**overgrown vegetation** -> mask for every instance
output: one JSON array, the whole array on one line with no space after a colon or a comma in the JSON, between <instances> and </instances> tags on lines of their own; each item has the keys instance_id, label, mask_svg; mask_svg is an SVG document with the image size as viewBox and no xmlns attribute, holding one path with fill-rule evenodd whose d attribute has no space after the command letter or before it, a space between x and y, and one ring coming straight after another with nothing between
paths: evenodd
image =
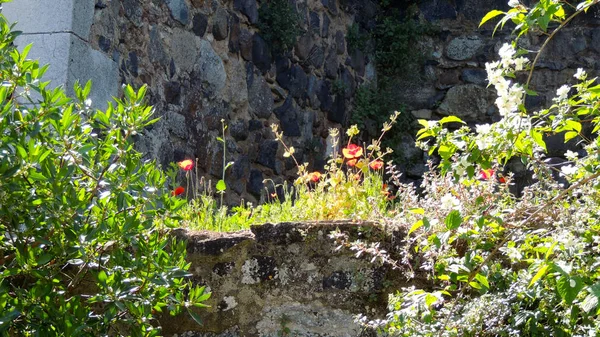
<instances>
[{"instance_id":1,"label":"overgrown vegetation","mask_svg":"<svg viewBox=\"0 0 600 337\"><path fill-rule=\"evenodd\" d=\"M259 9L259 17L258 28L260 29L261 35L270 45L274 53L282 53L289 50L294 46L299 35L301 34L300 17L293 5L287 0L264 0Z\"/></svg>"},{"instance_id":2,"label":"overgrown vegetation","mask_svg":"<svg viewBox=\"0 0 600 337\"><path fill-rule=\"evenodd\" d=\"M133 136L152 123L152 108L144 105L145 86L136 92L129 86L124 88L124 100L117 100L104 111L93 110L87 97L91 89L90 82L85 87L75 86L76 99L67 98L62 88L50 90L42 77L47 68L27 58L29 45L20 52L13 45L16 36L4 17L0 14L0 177L0 336L155 336L161 333L156 316L162 312L173 314L188 311L197 320L192 308L202 304L210 295L187 281L186 244L170 237L168 228L174 226L173 214L186 203L182 200L171 197L165 176L154 162L144 161L141 154L133 149Z\"/></svg>"}]
</instances>

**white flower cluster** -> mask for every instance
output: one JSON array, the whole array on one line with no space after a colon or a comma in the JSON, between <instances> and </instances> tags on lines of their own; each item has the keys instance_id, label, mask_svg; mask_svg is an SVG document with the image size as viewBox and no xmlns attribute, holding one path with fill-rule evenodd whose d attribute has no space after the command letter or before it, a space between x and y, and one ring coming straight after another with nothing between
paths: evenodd
<instances>
[{"instance_id":1,"label":"white flower cluster","mask_svg":"<svg viewBox=\"0 0 600 337\"><path fill-rule=\"evenodd\" d=\"M529 60L524 57L515 58L516 51L511 44L506 43L500 48L499 53L501 60L485 64L489 83L496 89L498 97L495 102L499 110L500 116L506 116L509 114L517 112L519 106L523 103L523 99L525 92L524 88L518 83L513 83L505 78L504 74L508 72L512 72L524 70L526 65Z\"/></svg>"}]
</instances>

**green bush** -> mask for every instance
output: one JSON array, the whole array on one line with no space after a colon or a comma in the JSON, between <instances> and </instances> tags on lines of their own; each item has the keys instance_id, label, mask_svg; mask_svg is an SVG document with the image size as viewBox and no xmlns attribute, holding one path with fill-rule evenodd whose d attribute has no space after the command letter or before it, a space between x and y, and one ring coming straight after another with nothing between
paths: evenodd
<instances>
[{"instance_id":1,"label":"green bush","mask_svg":"<svg viewBox=\"0 0 600 337\"><path fill-rule=\"evenodd\" d=\"M0 179L0 336L154 336L161 333L156 315L162 312L176 313L201 305L208 297L203 287L193 287L187 280L186 244L171 237L167 228L175 223L170 216L186 202L172 197L167 188L165 176L154 162L144 160L134 148L132 138L145 127L156 121L150 119L153 109L144 105L145 86L136 93L130 86L124 87L125 100L117 100L104 111L92 110L87 96L91 88L90 82L85 87L75 86L76 99L67 98L62 88L50 90L42 77L46 68L27 58L28 46L21 53L12 45L16 36L4 17L0 15Z\"/></svg>"},{"instance_id":2,"label":"green bush","mask_svg":"<svg viewBox=\"0 0 600 337\"><path fill-rule=\"evenodd\" d=\"M272 49L275 53L281 53L290 50L295 45L297 37L301 34L300 17L288 0L267 0L259 7L259 18L258 27L263 38L271 45Z\"/></svg>"}]
</instances>

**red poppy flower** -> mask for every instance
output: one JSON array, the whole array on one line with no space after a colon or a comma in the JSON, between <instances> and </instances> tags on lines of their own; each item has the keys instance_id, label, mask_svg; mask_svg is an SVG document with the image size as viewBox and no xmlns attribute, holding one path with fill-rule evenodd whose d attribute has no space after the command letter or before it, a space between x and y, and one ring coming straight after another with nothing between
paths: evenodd
<instances>
[{"instance_id":1,"label":"red poppy flower","mask_svg":"<svg viewBox=\"0 0 600 337\"><path fill-rule=\"evenodd\" d=\"M352 159L348 160L346 164L350 167L354 167L356 165L357 161L357 159Z\"/></svg>"},{"instance_id":2,"label":"red poppy flower","mask_svg":"<svg viewBox=\"0 0 600 337\"><path fill-rule=\"evenodd\" d=\"M187 159L180 162L178 162L178 166L185 171L190 171L193 167L193 161L189 159Z\"/></svg>"},{"instance_id":3,"label":"red poppy flower","mask_svg":"<svg viewBox=\"0 0 600 337\"><path fill-rule=\"evenodd\" d=\"M171 196L178 196L185 192L185 191L184 187L180 186L178 187L174 190L173 190L171 194L173 195Z\"/></svg>"},{"instance_id":4,"label":"red poppy flower","mask_svg":"<svg viewBox=\"0 0 600 337\"><path fill-rule=\"evenodd\" d=\"M505 177L499 177L498 180L498 182L502 183L506 183L507 181Z\"/></svg>"},{"instance_id":5,"label":"red poppy flower","mask_svg":"<svg viewBox=\"0 0 600 337\"><path fill-rule=\"evenodd\" d=\"M363 148L354 144L349 144L348 147L342 149L342 152L345 158L350 159L358 158L358 157L362 156L363 152Z\"/></svg>"},{"instance_id":6,"label":"red poppy flower","mask_svg":"<svg viewBox=\"0 0 600 337\"><path fill-rule=\"evenodd\" d=\"M369 167L374 170L378 170L382 168L384 164L382 160L377 159L369 164Z\"/></svg>"},{"instance_id":7,"label":"red poppy flower","mask_svg":"<svg viewBox=\"0 0 600 337\"><path fill-rule=\"evenodd\" d=\"M321 173L316 171L309 174L309 179L313 182L318 182L320 180L321 174Z\"/></svg>"},{"instance_id":8,"label":"red poppy flower","mask_svg":"<svg viewBox=\"0 0 600 337\"><path fill-rule=\"evenodd\" d=\"M488 169L486 170L480 170L479 174L478 179L483 180L488 180L494 176L494 170L492 169Z\"/></svg>"}]
</instances>

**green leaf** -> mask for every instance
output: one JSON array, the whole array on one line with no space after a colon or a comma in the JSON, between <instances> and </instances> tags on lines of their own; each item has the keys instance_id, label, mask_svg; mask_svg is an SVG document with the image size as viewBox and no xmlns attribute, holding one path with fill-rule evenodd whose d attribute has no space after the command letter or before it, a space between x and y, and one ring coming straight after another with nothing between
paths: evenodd
<instances>
[{"instance_id":1,"label":"green leaf","mask_svg":"<svg viewBox=\"0 0 600 337\"><path fill-rule=\"evenodd\" d=\"M199 315L192 311L192 310L189 309L187 310L189 314L192 318L197 324L202 325L202 321Z\"/></svg>"},{"instance_id":2,"label":"green leaf","mask_svg":"<svg viewBox=\"0 0 600 337\"><path fill-rule=\"evenodd\" d=\"M216 188L218 192L221 192L226 190L226 185L225 181L221 179L217 183Z\"/></svg>"},{"instance_id":3,"label":"green leaf","mask_svg":"<svg viewBox=\"0 0 600 337\"><path fill-rule=\"evenodd\" d=\"M424 215L425 211L423 208L410 208L412 209L407 210L411 213L415 214Z\"/></svg>"},{"instance_id":4,"label":"green leaf","mask_svg":"<svg viewBox=\"0 0 600 337\"><path fill-rule=\"evenodd\" d=\"M499 15L503 14L505 13L499 10L492 10L485 15L480 22L479 27L480 27L486 22L495 17Z\"/></svg>"},{"instance_id":5,"label":"green leaf","mask_svg":"<svg viewBox=\"0 0 600 337\"><path fill-rule=\"evenodd\" d=\"M543 139L542 133L534 129L533 128L530 132L531 137L532 137L536 144L537 144L541 147L546 151L547 151L546 145Z\"/></svg>"},{"instance_id":6,"label":"green leaf","mask_svg":"<svg viewBox=\"0 0 600 337\"><path fill-rule=\"evenodd\" d=\"M574 138L578 136L579 134L578 132L574 131L567 131L569 132L565 132L564 139L564 141L565 143Z\"/></svg>"},{"instance_id":7,"label":"green leaf","mask_svg":"<svg viewBox=\"0 0 600 337\"><path fill-rule=\"evenodd\" d=\"M452 210L448 215L445 220L446 228L449 230L453 230L457 228L461 225L462 221L461 213L457 210Z\"/></svg>"},{"instance_id":8,"label":"green leaf","mask_svg":"<svg viewBox=\"0 0 600 337\"><path fill-rule=\"evenodd\" d=\"M2 317L0 317L0 328L4 326L8 325L15 319L21 315L21 313L17 310L15 309L5 314L4 313Z\"/></svg>"},{"instance_id":9,"label":"green leaf","mask_svg":"<svg viewBox=\"0 0 600 337\"><path fill-rule=\"evenodd\" d=\"M455 116L448 116L443 118L438 122L441 124L441 125L452 122L460 123L464 124L466 123L459 118Z\"/></svg>"},{"instance_id":10,"label":"green leaf","mask_svg":"<svg viewBox=\"0 0 600 337\"><path fill-rule=\"evenodd\" d=\"M408 235L415 231L424 225L424 224L423 220L419 220L413 224L410 229L408 233Z\"/></svg>"},{"instance_id":11,"label":"green leaf","mask_svg":"<svg viewBox=\"0 0 600 337\"><path fill-rule=\"evenodd\" d=\"M488 281L488 279L483 275L479 273L475 276L475 278L476 280L487 289L491 288L490 287Z\"/></svg>"},{"instance_id":12,"label":"green leaf","mask_svg":"<svg viewBox=\"0 0 600 337\"><path fill-rule=\"evenodd\" d=\"M98 273L97 277L100 283L105 284L108 278L106 273L104 273L106 272L102 270Z\"/></svg>"},{"instance_id":13,"label":"green leaf","mask_svg":"<svg viewBox=\"0 0 600 337\"><path fill-rule=\"evenodd\" d=\"M572 303L582 289L583 287L583 283L578 277L574 277L563 276L557 280L557 288L558 292L561 297L568 305L572 304Z\"/></svg>"},{"instance_id":14,"label":"green leaf","mask_svg":"<svg viewBox=\"0 0 600 337\"><path fill-rule=\"evenodd\" d=\"M430 293L427 293L425 297L425 302L427 307L430 307L438 301L438 298L434 295Z\"/></svg>"},{"instance_id":15,"label":"green leaf","mask_svg":"<svg viewBox=\"0 0 600 337\"><path fill-rule=\"evenodd\" d=\"M548 270L549 266L546 264L544 264L538 271L536 274L532 279L528 287L530 287L534 284L541 278L545 275Z\"/></svg>"}]
</instances>

